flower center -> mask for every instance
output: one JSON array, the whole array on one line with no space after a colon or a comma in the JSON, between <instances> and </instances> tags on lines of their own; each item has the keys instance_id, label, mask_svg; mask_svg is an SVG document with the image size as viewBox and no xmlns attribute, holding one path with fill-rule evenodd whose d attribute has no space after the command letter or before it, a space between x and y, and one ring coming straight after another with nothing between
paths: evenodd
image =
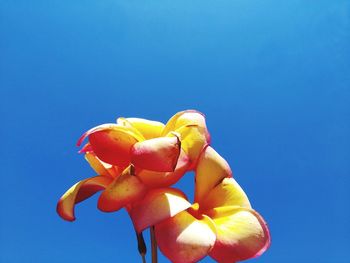
<instances>
[{"instance_id":1,"label":"flower center","mask_svg":"<svg viewBox=\"0 0 350 263\"><path fill-rule=\"evenodd\" d=\"M187 211L193 216L198 219L201 219L203 217L201 211L200 213L199 205L198 203L194 203L191 207L189 207Z\"/></svg>"}]
</instances>

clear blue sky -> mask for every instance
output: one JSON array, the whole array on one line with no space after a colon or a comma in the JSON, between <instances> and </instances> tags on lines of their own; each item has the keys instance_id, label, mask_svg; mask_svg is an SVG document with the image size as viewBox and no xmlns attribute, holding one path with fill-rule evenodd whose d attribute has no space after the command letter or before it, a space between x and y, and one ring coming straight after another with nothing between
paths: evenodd
<instances>
[{"instance_id":1,"label":"clear blue sky","mask_svg":"<svg viewBox=\"0 0 350 263\"><path fill-rule=\"evenodd\" d=\"M62 193L76 181L95 175L75 148L76 139L86 130L98 124L114 121L117 116L141 117L164 121L177 111L194 108L205 113L213 139L213 145L229 162L237 179L247 192L253 205L269 223L272 236L272 247L262 257L251 262L280 263L344 263L349 262L350 230L349 192L350 171L350 2L338 0L261 1L255 0L192 1L76 0L0 0L0 56L1 170L0 261L6 263L140 262L131 223L125 212L105 214L96 210L96 196L77 206L75 223L65 222L56 215L55 206ZM189 194L192 190L192 175L188 175L181 184ZM162 256L160 262L169 262ZM213 262L208 258L202 262Z\"/></svg>"}]
</instances>

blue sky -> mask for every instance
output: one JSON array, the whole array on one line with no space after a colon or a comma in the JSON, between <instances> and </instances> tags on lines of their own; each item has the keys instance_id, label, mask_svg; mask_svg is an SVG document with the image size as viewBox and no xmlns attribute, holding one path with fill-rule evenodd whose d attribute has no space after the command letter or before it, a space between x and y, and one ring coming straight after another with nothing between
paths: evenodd
<instances>
[{"instance_id":1,"label":"blue sky","mask_svg":"<svg viewBox=\"0 0 350 263\"><path fill-rule=\"evenodd\" d=\"M64 222L55 214L56 201L65 190L78 180L95 175L74 146L82 132L98 124L115 121L117 116L146 118L165 121L177 111L192 108L205 112L215 148L230 164L236 178L246 191L254 208L260 212L269 224L272 236L272 246L262 257L251 262L294 262L347 263L350 242L349 179L350 171L350 1L300 1L255 0L219 1L115 1L0 0L0 101L2 146L0 151L1 167L0 261L8 263L37 262L140 262L131 223L125 211L105 215L96 209L96 196L79 205L76 210L77 220L73 223ZM189 173L180 184L191 197L193 176ZM159 262L169 262L162 256ZM208 258L202 262L213 262Z\"/></svg>"}]
</instances>

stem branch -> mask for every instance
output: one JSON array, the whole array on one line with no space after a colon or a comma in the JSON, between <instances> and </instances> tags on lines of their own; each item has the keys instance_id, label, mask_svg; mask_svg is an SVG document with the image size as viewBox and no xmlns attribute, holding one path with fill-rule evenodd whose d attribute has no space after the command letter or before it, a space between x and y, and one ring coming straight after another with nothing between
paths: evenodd
<instances>
[{"instance_id":1,"label":"stem branch","mask_svg":"<svg viewBox=\"0 0 350 263\"><path fill-rule=\"evenodd\" d=\"M154 227L155 226L151 226L150 229L151 240L152 256L152 263L157 263L158 261L157 248L157 244L155 236Z\"/></svg>"},{"instance_id":2,"label":"stem branch","mask_svg":"<svg viewBox=\"0 0 350 263\"><path fill-rule=\"evenodd\" d=\"M142 259L142 263L146 263L146 259L145 256L147 251L144 239L142 233L143 232L139 233L136 232L137 239L138 243L138 249L140 256L141 254Z\"/></svg>"}]
</instances>

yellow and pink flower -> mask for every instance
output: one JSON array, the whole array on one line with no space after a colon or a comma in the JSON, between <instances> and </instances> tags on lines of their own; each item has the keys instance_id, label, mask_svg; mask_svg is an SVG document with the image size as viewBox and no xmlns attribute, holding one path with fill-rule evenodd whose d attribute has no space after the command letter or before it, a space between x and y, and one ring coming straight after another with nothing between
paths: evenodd
<instances>
[{"instance_id":1,"label":"yellow and pink flower","mask_svg":"<svg viewBox=\"0 0 350 263\"><path fill-rule=\"evenodd\" d=\"M177 113L165 124L159 122L136 118L119 118L115 124L104 124L87 131L78 141L79 146L88 137L88 141L83 147L81 151L97 175L79 182L72 186L60 199L57 206L57 212L64 220L74 221L74 205L102 190L97 207L104 212L111 212L126 208L138 233L150 227L154 227L156 239L163 254L175 263L187 263L196 262L208 255L217 261L223 263L230 263L256 257L262 254L270 246L270 234L264 219L252 208L247 196L233 177L229 165L210 145L210 137L206 124L204 115L196 111L190 110ZM195 191L193 205L189 202L185 194L180 190L171 188L187 171L195 171Z\"/></svg>"}]
</instances>

